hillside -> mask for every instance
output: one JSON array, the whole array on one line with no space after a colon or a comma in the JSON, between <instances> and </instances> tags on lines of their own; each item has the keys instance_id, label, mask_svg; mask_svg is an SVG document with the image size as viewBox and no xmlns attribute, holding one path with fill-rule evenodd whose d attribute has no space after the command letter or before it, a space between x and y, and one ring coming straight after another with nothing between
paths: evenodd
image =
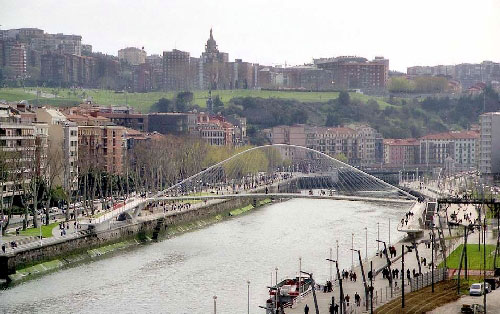
<instances>
[{"instance_id":1,"label":"hillside","mask_svg":"<svg viewBox=\"0 0 500 314\"><path fill-rule=\"evenodd\" d=\"M161 98L174 99L176 92L170 92L126 93L107 90L81 89L72 90L67 89L39 88L42 94L38 99L39 104L47 104L61 106L67 106L80 103L83 98L92 97L95 103L106 105L118 105L127 104L136 108L141 112L149 112L151 106ZM339 92L299 92L277 91L255 90L217 90L212 92L213 97L219 96L222 102L227 103L233 98L249 97L272 98L295 100L302 102L326 102L333 99L338 99ZM0 98L9 101L27 100L31 103L36 103L37 99L36 92L36 88L0 88ZM206 101L208 97L208 91L194 91L194 104L202 108L206 107ZM375 99L381 107L392 106L381 98L368 96L360 94L351 93L351 97L365 102L371 99Z\"/></svg>"}]
</instances>

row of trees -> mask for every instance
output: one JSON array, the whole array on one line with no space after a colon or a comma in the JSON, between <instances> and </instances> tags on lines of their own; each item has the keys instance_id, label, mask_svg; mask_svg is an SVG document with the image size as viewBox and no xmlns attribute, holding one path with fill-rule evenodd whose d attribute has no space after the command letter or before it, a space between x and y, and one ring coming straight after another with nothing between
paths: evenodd
<instances>
[{"instance_id":1,"label":"row of trees","mask_svg":"<svg viewBox=\"0 0 500 314\"><path fill-rule=\"evenodd\" d=\"M155 193L165 189L233 155L250 148L249 146L236 148L211 146L196 138L168 136L156 136L147 141L139 141L124 154L123 165L120 173L110 173L100 151L88 149L80 145L78 163L79 172L75 189L71 178L63 175L66 165L62 151L50 144L46 147L38 146L35 158L22 158L19 152L8 152L0 151L0 185L10 188L0 189L0 217L5 217L2 221L2 233L8 228L12 214L24 214L23 228L27 229L31 214L34 227L38 227L39 211L45 215L45 223L49 224L49 210L51 206L61 206L69 209L71 204L81 203L77 207L83 207L83 212L90 216L95 215L95 205L99 199L104 207L113 205L117 198L125 197L132 192L143 194L150 192ZM264 171L285 164L278 152L272 149L264 150L259 149L245 154L224 165L223 170L228 178ZM70 210L66 210L66 219L69 219Z\"/></svg>"},{"instance_id":2,"label":"row of trees","mask_svg":"<svg viewBox=\"0 0 500 314\"><path fill-rule=\"evenodd\" d=\"M448 88L448 80L443 77L430 77L418 77L412 80L410 80L404 77L392 77L389 82L388 91L396 93L441 93L445 92Z\"/></svg>"}]
</instances>

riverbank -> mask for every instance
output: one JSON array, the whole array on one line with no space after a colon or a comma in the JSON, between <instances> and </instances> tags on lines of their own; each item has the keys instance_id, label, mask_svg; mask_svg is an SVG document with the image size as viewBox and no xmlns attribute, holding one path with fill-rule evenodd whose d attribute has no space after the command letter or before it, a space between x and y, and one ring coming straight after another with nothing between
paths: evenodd
<instances>
[{"instance_id":1,"label":"riverbank","mask_svg":"<svg viewBox=\"0 0 500 314\"><path fill-rule=\"evenodd\" d=\"M1 256L2 268L7 265L8 269L1 269L9 272L5 284L11 285L47 274L57 270L111 255L115 252L135 246L161 239L167 239L191 231L198 229L238 216L248 213L260 207L272 203L271 199L265 199L257 202L251 199L226 200L190 211L175 213L141 217L142 221L134 222L109 230L104 230L66 241L36 248L22 252L17 252L8 256Z\"/></svg>"}]
</instances>

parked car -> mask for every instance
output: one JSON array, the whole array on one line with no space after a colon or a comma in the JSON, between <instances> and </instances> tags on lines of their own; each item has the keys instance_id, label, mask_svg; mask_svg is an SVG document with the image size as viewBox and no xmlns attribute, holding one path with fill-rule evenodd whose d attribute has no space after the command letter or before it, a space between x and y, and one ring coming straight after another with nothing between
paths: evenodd
<instances>
[{"instance_id":1,"label":"parked car","mask_svg":"<svg viewBox=\"0 0 500 314\"><path fill-rule=\"evenodd\" d=\"M49 209L49 213L55 213L59 212L59 208L57 207L52 207Z\"/></svg>"},{"instance_id":2,"label":"parked car","mask_svg":"<svg viewBox=\"0 0 500 314\"><path fill-rule=\"evenodd\" d=\"M485 287L484 283L473 283L470 288L469 293L472 296L480 296L484 294L484 293L488 294L487 293L491 292L491 287L487 282Z\"/></svg>"},{"instance_id":3,"label":"parked car","mask_svg":"<svg viewBox=\"0 0 500 314\"><path fill-rule=\"evenodd\" d=\"M461 309L461 313L468 314L474 314L485 313L483 305L477 304L467 305L469 304L463 304Z\"/></svg>"}]
</instances>

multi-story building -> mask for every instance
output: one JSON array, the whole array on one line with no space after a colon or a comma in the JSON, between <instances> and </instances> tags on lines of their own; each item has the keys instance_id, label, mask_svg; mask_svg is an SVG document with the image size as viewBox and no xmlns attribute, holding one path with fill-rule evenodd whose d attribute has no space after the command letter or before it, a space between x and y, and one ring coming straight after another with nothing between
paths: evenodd
<instances>
[{"instance_id":1,"label":"multi-story building","mask_svg":"<svg viewBox=\"0 0 500 314\"><path fill-rule=\"evenodd\" d=\"M230 146L234 145L234 126L230 123L226 121L222 116L213 116L204 113L200 113L197 118L197 128L201 139L205 140L209 145L220 146Z\"/></svg>"},{"instance_id":2,"label":"multi-story building","mask_svg":"<svg viewBox=\"0 0 500 314\"><path fill-rule=\"evenodd\" d=\"M118 52L118 56L119 60L124 61L130 64L131 65L139 65L145 63L147 54L145 50L133 47L126 47L128 48L120 49Z\"/></svg>"},{"instance_id":3,"label":"multi-story building","mask_svg":"<svg viewBox=\"0 0 500 314\"><path fill-rule=\"evenodd\" d=\"M32 39L30 43L30 48L37 51L44 52L56 52L66 54L81 56L82 52L82 48L81 41L82 37L79 35L68 35L60 33L56 34L45 34L42 36L38 36Z\"/></svg>"},{"instance_id":4,"label":"multi-story building","mask_svg":"<svg viewBox=\"0 0 500 314\"><path fill-rule=\"evenodd\" d=\"M467 171L477 167L477 156L479 149L479 133L474 131L451 131L444 133L432 134L425 136L420 139L420 162L427 166L432 166L443 165L447 163L446 159L449 157L453 160L454 171Z\"/></svg>"},{"instance_id":5,"label":"multi-story building","mask_svg":"<svg viewBox=\"0 0 500 314\"><path fill-rule=\"evenodd\" d=\"M483 61L482 63L476 64L463 63L463 64L451 65L421 66L407 67L407 74L413 76L445 76L457 81L461 84L464 90L482 82L488 84L496 81L500 81L500 63L496 63L491 61Z\"/></svg>"},{"instance_id":6,"label":"multi-story building","mask_svg":"<svg viewBox=\"0 0 500 314\"><path fill-rule=\"evenodd\" d=\"M187 134L189 131L189 117L190 113L150 113L148 116L148 132L157 132L163 134L171 134L178 135Z\"/></svg>"},{"instance_id":7,"label":"multi-story building","mask_svg":"<svg viewBox=\"0 0 500 314\"><path fill-rule=\"evenodd\" d=\"M313 149L334 157L345 156L350 164L358 166L368 166L376 163L375 155L375 141L380 135L371 127L364 125L354 125L339 127L315 127L304 125L296 125L292 126L280 126L274 127L265 133L270 140L272 144L285 144L301 146Z\"/></svg>"},{"instance_id":8,"label":"multi-story building","mask_svg":"<svg viewBox=\"0 0 500 314\"><path fill-rule=\"evenodd\" d=\"M27 65L27 58L26 49L24 44L12 39L6 39L4 40L0 40L0 68L8 69L3 71L5 76L11 79L22 78L26 75Z\"/></svg>"},{"instance_id":9,"label":"multi-story building","mask_svg":"<svg viewBox=\"0 0 500 314\"><path fill-rule=\"evenodd\" d=\"M164 84L163 79L164 81L163 68L163 57L159 55L155 54L146 57L146 64L148 64L152 75L152 88L155 90L159 90L157 89L163 88Z\"/></svg>"},{"instance_id":10,"label":"multi-story building","mask_svg":"<svg viewBox=\"0 0 500 314\"><path fill-rule=\"evenodd\" d=\"M482 176L489 177L497 177L500 172L500 112L491 112L480 115L480 143L479 166L479 170Z\"/></svg>"},{"instance_id":11,"label":"multi-story building","mask_svg":"<svg viewBox=\"0 0 500 314\"><path fill-rule=\"evenodd\" d=\"M236 115L231 115L226 118L227 121L232 124L234 128L234 132L233 143L235 146L239 146L247 144L247 119L244 117L240 117Z\"/></svg>"},{"instance_id":12,"label":"multi-story building","mask_svg":"<svg viewBox=\"0 0 500 314\"><path fill-rule=\"evenodd\" d=\"M53 176L54 186L61 186L68 191L72 191L78 189L78 127L76 123L68 121L65 115L56 109L48 108L39 108L35 109L37 121L46 123L48 125L49 151L51 158L59 159L51 161L51 164L56 164L56 169L50 169L59 172Z\"/></svg>"},{"instance_id":13,"label":"multi-story building","mask_svg":"<svg viewBox=\"0 0 500 314\"><path fill-rule=\"evenodd\" d=\"M348 56L350 57L323 58L314 60L315 65L321 69L332 71L333 75L333 82L334 88L361 89L385 89L388 81L389 61L381 57L377 57L373 60L369 62L366 58Z\"/></svg>"},{"instance_id":14,"label":"multi-story building","mask_svg":"<svg viewBox=\"0 0 500 314\"><path fill-rule=\"evenodd\" d=\"M190 62L191 60L189 52L180 51L180 50L175 49L171 51L167 51L163 52L163 72L164 89L170 91L188 90L192 87L194 82L191 81L191 67Z\"/></svg>"},{"instance_id":15,"label":"multi-story building","mask_svg":"<svg viewBox=\"0 0 500 314\"><path fill-rule=\"evenodd\" d=\"M23 194L31 179L41 169L36 165L41 165L45 163L35 158L43 156L37 148L37 137L34 123L22 122L19 110L8 105L0 105L0 160L2 175L0 182L0 197L3 199ZM43 126L37 130L38 134L42 133Z\"/></svg>"},{"instance_id":16,"label":"multi-story building","mask_svg":"<svg viewBox=\"0 0 500 314\"><path fill-rule=\"evenodd\" d=\"M66 54L52 53L48 53L41 56L41 79L54 84L77 85L81 85L88 86L94 84L96 62L94 58L85 56L81 56Z\"/></svg>"},{"instance_id":17,"label":"multi-story building","mask_svg":"<svg viewBox=\"0 0 500 314\"><path fill-rule=\"evenodd\" d=\"M411 167L415 165L420 164L420 141L416 139L383 139L384 150L383 148L384 156L384 164L388 167Z\"/></svg>"}]
</instances>

